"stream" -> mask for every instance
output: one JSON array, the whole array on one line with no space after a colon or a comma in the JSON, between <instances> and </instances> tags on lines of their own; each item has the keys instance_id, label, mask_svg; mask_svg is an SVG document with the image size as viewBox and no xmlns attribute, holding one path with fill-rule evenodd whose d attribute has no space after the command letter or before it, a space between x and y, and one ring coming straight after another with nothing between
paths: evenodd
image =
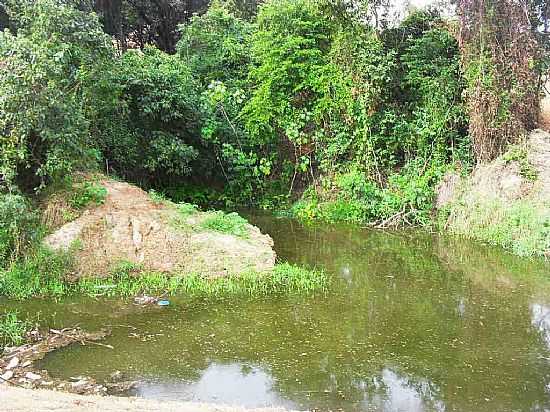
<instances>
[{"instance_id":1,"label":"stream","mask_svg":"<svg viewBox=\"0 0 550 412\"><path fill-rule=\"evenodd\" d=\"M64 379L84 374L103 381L116 371L139 383L131 394L148 398L230 404L251 407L280 406L298 410L343 411L537 411L550 410L550 265L542 261L522 259L495 248L469 241L417 231L385 232L334 225L304 226L293 220L253 214L247 218L273 237L279 259L325 270L333 279L329 292L306 297L276 297L208 302L172 298L170 307L138 307L127 301L74 298L58 301L1 302L29 314L40 312L41 323L55 328L78 324L86 330L112 328L112 335L103 342L115 348L74 345L50 354L36 366Z\"/></svg>"}]
</instances>

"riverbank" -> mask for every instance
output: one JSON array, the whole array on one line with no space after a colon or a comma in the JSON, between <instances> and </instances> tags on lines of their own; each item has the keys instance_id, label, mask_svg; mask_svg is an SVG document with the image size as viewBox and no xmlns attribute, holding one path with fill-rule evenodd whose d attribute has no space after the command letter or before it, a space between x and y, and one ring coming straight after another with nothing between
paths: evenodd
<instances>
[{"instance_id":1,"label":"riverbank","mask_svg":"<svg viewBox=\"0 0 550 412\"><path fill-rule=\"evenodd\" d=\"M28 390L20 388L10 387L0 384L0 398L2 402L2 411L7 412L49 412L53 411L78 412L141 412L146 411L169 412L284 412L286 409L276 408L248 409L238 407L186 402L180 402L160 401L129 397L118 397L84 396L46 390Z\"/></svg>"}]
</instances>

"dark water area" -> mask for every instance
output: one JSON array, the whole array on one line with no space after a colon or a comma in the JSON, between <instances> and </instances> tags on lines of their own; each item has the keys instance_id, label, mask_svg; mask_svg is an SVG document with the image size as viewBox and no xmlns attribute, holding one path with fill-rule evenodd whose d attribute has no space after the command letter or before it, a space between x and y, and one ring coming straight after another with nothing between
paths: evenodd
<instances>
[{"instance_id":1,"label":"dark water area","mask_svg":"<svg viewBox=\"0 0 550 412\"><path fill-rule=\"evenodd\" d=\"M334 279L328 293L305 297L278 297L210 302L191 302L172 297L172 306L140 308L121 300L74 299L57 302L38 300L23 303L3 302L31 315L39 311L43 324L60 327L78 324L89 331L107 326L113 333L105 342L115 348L75 345L49 355L38 366L61 378L85 375L101 380L119 370L129 379L140 381L133 395L159 399L209 402L257 407L276 405L297 409L363 411L550 411L550 265L541 261L521 259L500 250L464 240L448 238L415 231L385 232L326 225L308 228L292 220L252 214L251 221L273 237L279 259L325 270Z\"/></svg>"}]
</instances>

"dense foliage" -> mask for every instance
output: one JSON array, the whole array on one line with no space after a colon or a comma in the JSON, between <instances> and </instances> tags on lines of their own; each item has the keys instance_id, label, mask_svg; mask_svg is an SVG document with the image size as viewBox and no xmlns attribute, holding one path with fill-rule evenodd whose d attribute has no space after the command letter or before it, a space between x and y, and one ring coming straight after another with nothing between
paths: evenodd
<instances>
[{"instance_id":1,"label":"dense foliage","mask_svg":"<svg viewBox=\"0 0 550 412\"><path fill-rule=\"evenodd\" d=\"M380 227L430 222L435 186L447 169L468 170L474 161L470 140L471 131L478 161L490 156L478 149L479 136L489 136L499 144L508 142L515 126L532 127L532 111L525 104L536 104L532 84L545 57L532 52L541 49L542 26L547 27L544 1L529 2L532 20L522 21L516 9L506 11L504 0L479 17L473 1L460 3L461 21L443 19L436 10L416 11L393 27L378 7L384 3L349 0L226 0L185 2L176 0L140 1L26 0L5 2L0 37L0 207L15 210L30 209L26 195L34 196L49 184L68 177L74 170L96 168L187 201L279 207L298 201L292 211L301 217L374 223ZM2 260L15 255L31 235L22 235L27 224L7 211L0 226ZM504 35L512 36L512 48L498 49L495 42ZM523 32L532 40L525 49L517 43ZM510 30L498 26L503 19ZM461 47L455 39L460 31Z\"/></svg>"}]
</instances>

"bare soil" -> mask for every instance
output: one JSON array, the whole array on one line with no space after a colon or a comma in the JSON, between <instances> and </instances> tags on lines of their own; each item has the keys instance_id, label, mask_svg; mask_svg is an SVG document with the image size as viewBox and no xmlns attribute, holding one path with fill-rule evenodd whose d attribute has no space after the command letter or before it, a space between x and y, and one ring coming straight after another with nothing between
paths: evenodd
<instances>
[{"instance_id":1,"label":"bare soil","mask_svg":"<svg viewBox=\"0 0 550 412\"><path fill-rule=\"evenodd\" d=\"M273 268L276 256L273 250L273 240L267 235L262 234L258 228L248 224L248 234L246 238L200 229L200 221L208 215L203 212L196 212L192 217L182 217L173 203L167 202L154 202L147 193L133 185L104 178L100 183L107 189L107 197L102 205L88 209L77 219L64 225L45 239L45 244L55 250L72 250L76 257L76 276L106 276L121 262L130 262L140 266L143 270L167 273L198 273L211 276L222 276L241 273L245 271L265 272Z\"/></svg>"},{"instance_id":2,"label":"bare soil","mask_svg":"<svg viewBox=\"0 0 550 412\"><path fill-rule=\"evenodd\" d=\"M282 408L247 409L236 407L194 403L157 401L135 398L84 396L45 390L27 390L19 388L10 387L0 384L0 394L1 404L0 409L5 412L50 412L54 411L75 412L144 412L148 411L163 412L255 412L285 412Z\"/></svg>"}]
</instances>

